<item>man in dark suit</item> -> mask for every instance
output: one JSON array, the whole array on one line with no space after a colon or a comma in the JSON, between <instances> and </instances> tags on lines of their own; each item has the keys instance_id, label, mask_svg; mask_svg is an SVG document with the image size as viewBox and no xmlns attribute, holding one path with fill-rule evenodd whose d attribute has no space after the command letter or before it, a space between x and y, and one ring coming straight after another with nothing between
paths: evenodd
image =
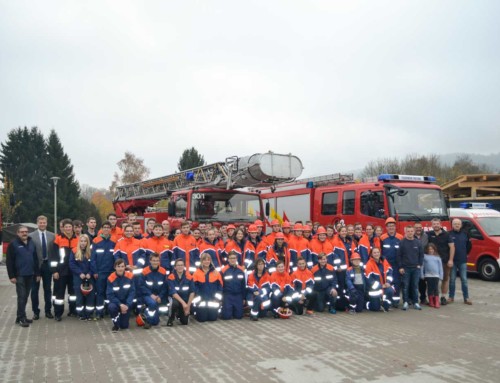
<instances>
[{"instance_id":1,"label":"man in dark suit","mask_svg":"<svg viewBox=\"0 0 500 383\"><path fill-rule=\"evenodd\" d=\"M45 307L45 316L50 319L54 318L51 312L52 304L52 290L51 286L52 280L52 275L49 262L50 257L53 251L54 234L47 231L47 217L43 216L39 216L37 219L37 223L38 229L29 234L35 245L38 259L42 283L43 284ZM39 298L40 281L33 280L32 289L31 293L32 309L34 314L33 319L37 321L40 317Z\"/></svg>"}]
</instances>

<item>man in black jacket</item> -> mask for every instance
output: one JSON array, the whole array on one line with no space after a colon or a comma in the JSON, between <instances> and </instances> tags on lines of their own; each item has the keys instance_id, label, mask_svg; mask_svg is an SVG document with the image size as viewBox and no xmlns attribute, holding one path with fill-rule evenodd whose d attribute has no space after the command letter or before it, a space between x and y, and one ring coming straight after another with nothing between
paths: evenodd
<instances>
[{"instance_id":1,"label":"man in black jacket","mask_svg":"<svg viewBox=\"0 0 500 383\"><path fill-rule=\"evenodd\" d=\"M28 228L25 226L20 226L17 231L17 238L10 243L7 250L7 269L10 282L16 285L17 301L17 314L15 323L23 327L28 327L32 321L26 318L26 305L32 286L34 277L38 282L40 279L40 275L38 259L35 246L28 234Z\"/></svg>"}]
</instances>

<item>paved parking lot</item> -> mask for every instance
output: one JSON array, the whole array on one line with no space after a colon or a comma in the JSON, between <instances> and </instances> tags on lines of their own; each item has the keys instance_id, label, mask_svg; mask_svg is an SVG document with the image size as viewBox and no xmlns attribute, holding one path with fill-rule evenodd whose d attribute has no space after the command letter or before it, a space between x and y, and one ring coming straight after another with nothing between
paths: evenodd
<instances>
[{"instance_id":1,"label":"paved parking lot","mask_svg":"<svg viewBox=\"0 0 500 383\"><path fill-rule=\"evenodd\" d=\"M395 310L388 313L336 314L318 314L283 320L267 319L254 322L247 320L198 324L194 319L189 326L160 327L149 330L140 329L132 322L130 330L112 334L110 320L89 323L66 317L59 323L43 317L28 329L14 325L16 304L15 289L7 280L5 266L0 267L0 382L136 382L219 382L423 382L498 382L500 369L499 351L500 337L500 283L489 283L471 278L469 285L474 306L462 305L460 294L455 304L437 310L425 307L421 312L413 310L406 312Z\"/></svg>"}]
</instances>

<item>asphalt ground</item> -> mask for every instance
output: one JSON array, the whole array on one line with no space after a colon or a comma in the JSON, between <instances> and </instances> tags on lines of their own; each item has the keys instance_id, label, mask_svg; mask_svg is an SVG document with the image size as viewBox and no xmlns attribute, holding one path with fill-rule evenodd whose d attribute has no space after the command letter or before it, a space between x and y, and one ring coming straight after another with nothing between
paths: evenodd
<instances>
[{"instance_id":1,"label":"asphalt ground","mask_svg":"<svg viewBox=\"0 0 500 383\"><path fill-rule=\"evenodd\" d=\"M469 288L473 306L463 305L460 290L455 303L439 309L425 307L422 311L411 310L374 313L366 312L357 315L320 313L309 316L295 316L288 320L268 318L253 323L250 319L197 323L193 318L188 326L160 327L144 330L131 321L130 329L112 334L111 321L83 322L67 317L58 323L43 316L27 329L14 324L16 308L15 288L7 279L5 266L0 266L0 382L308 382L390 382L500 382L500 283L469 279ZM29 301L28 318L32 315Z\"/></svg>"}]
</instances>

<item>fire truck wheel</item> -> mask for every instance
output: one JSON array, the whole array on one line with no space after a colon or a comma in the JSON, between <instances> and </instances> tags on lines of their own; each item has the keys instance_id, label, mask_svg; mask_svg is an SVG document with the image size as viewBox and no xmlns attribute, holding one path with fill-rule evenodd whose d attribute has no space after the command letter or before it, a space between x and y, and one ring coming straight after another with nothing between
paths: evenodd
<instances>
[{"instance_id":1,"label":"fire truck wheel","mask_svg":"<svg viewBox=\"0 0 500 383\"><path fill-rule=\"evenodd\" d=\"M494 281L498 280L500 276L500 272L498 263L492 259L488 258L480 262L479 269L479 273L482 279L488 281Z\"/></svg>"}]
</instances>

